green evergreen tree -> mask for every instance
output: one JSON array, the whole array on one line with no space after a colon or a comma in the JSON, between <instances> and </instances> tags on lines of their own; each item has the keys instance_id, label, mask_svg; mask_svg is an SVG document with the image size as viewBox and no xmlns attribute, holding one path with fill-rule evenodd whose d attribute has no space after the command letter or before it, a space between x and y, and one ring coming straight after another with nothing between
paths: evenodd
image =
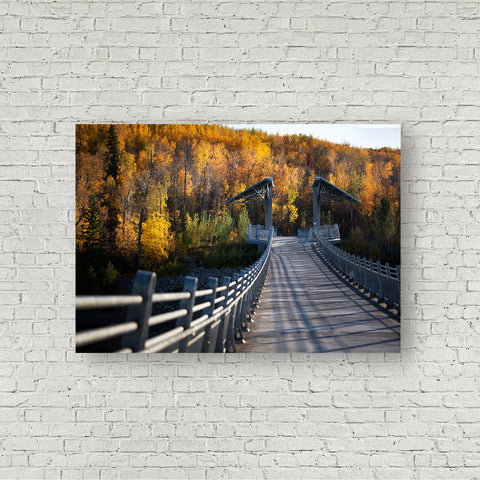
<instances>
[{"instance_id":1,"label":"green evergreen tree","mask_svg":"<svg viewBox=\"0 0 480 480\"><path fill-rule=\"evenodd\" d=\"M89 197L88 207L84 218L79 240L82 248L77 253L76 284L77 294L98 294L105 293L105 286L104 277L107 264L107 241L104 223L97 200L93 194Z\"/></svg>"},{"instance_id":2,"label":"green evergreen tree","mask_svg":"<svg viewBox=\"0 0 480 480\"><path fill-rule=\"evenodd\" d=\"M108 131L106 147L106 154L107 176L111 176L116 182L117 178L119 161L120 160L118 139L114 124L111 124Z\"/></svg>"},{"instance_id":3,"label":"green evergreen tree","mask_svg":"<svg viewBox=\"0 0 480 480\"><path fill-rule=\"evenodd\" d=\"M94 195L90 195L88 207L84 219L84 227L82 230L82 242L83 246L82 249L85 253L96 254L102 253L105 249L106 245L106 234L98 203Z\"/></svg>"},{"instance_id":4,"label":"green evergreen tree","mask_svg":"<svg viewBox=\"0 0 480 480\"><path fill-rule=\"evenodd\" d=\"M106 161L107 181L105 184L104 204L107 208L107 215L105 223L107 234L108 243L111 251L115 251L116 233L119 222L119 216L121 212L118 199L117 177L120 158L119 151L119 143L115 127L112 123L108 130L106 148Z\"/></svg>"}]
</instances>

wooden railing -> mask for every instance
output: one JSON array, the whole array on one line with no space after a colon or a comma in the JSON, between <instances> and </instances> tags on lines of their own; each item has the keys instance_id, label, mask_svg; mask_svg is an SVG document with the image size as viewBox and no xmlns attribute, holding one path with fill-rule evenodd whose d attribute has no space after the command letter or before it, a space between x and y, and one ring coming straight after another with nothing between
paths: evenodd
<instances>
[{"instance_id":1,"label":"wooden railing","mask_svg":"<svg viewBox=\"0 0 480 480\"><path fill-rule=\"evenodd\" d=\"M332 241L339 241L340 239L340 234L338 224L330 225L324 224L326 225L322 225L315 228L315 232L316 234L324 239Z\"/></svg>"},{"instance_id":2,"label":"wooden railing","mask_svg":"<svg viewBox=\"0 0 480 480\"><path fill-rule=\"evenodd\" d=\"M76 311L96 311L126 306L126 315L123 322L79 332L76 336L77 349L110 339L120 337L122 347L114 351L120 353L143 352L236 352L235 341L243 341L243 332L247 330L253 309L261 292L267 271L274 229L269 231L267 247L259 260L239 274L234 274L232 278L223 276L220 282L217 278L210 278L206 290L197 290L198 278L186 277L182 292L168 293L154 293L156 274L152 272L138 271L134 280L132 295L96 296L76 296ZM179 302L178 309L152 316L152 306L157 303ZM158 335L151 336L151 328L175 320L175 326Z\"/></svg>"},{"instance_id":3,"label":"wooden railing","mask_svg":"<svg viewBox=\"0 0 480 480\"><path fill-rule=\"evenodd\" d=\"M268 242L269 238L270 231L265 229L264 225L254 225L250 224L247 231L247 241L259 241ZM276 229L272 226L273 232L273 236L276 236Z\"/></svg>"},{"instance_id":4,"label":"wooden railing","mask_svg":"<svg viewBox=\"0 0 480 480\"><path fill-rule=\"evenodd\" d=\"M348 278L364 289L375 297L380 301L386 303L388 307L394 307L400 312L400 266L392 267L388 264L382 265L379 261L375 262L347 252L336 247L328 241L314 229L314 236L316 241L326 258L341 272Z\"/></svg>"}]
</instances>

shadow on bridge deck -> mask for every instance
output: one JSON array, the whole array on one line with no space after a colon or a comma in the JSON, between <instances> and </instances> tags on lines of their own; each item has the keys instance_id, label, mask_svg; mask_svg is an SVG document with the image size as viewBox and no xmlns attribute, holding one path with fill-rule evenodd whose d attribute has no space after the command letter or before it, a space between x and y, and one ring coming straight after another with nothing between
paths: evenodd
<instances>
[{"instance_id":1,"label":"shadow on bridge deck","mask_svg":"<svg viewBox=\"0 0 480 480\"><path fill-rule=\"evenodd\" d=\"M254 323L250 325L250 332L245 334L246 343L237 346L238 352L323 352L344 351L367 352L400 352L400 323L393 315L378 306L350 285L330 268L328 264L316 253L314 244L296 237L276 237L273 242L269 269L261 299L253 317Z\"/></svg>"}]
</instances>

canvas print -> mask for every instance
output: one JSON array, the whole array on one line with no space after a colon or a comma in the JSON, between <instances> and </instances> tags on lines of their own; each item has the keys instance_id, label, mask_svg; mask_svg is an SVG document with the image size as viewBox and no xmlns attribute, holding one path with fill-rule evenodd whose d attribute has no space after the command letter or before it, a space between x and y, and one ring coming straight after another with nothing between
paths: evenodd
<instances>
[{"instance_id":1,"label":"canvas print","mask_svg":"<svg viewBox=\"0 0 480 480\"><path fill-rule=\"evenodd\" d=\"M79 124L76 128L76 352L171 353L258 353L399 352L400 344L400 125L314 124Z\"/></svg>"}]
</instances>

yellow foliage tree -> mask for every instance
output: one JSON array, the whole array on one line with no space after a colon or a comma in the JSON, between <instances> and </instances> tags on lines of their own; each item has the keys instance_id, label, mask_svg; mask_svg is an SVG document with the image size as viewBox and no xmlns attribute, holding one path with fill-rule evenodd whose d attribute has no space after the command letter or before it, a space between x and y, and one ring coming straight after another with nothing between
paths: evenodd
<instances>
[{"instance_id":1,"label":"yellow foliage tree","mask_svg":"<svg viewBox=\"0 0 480 480\"><path fill-rule=\"evenodd\" d=\"M143 224L142 245L142 258L139 260L143 268L152 269L157 267L168 258L169 248L172 240L172 236L170 233L170 222L167 220L165 215L162 215L158 212L153 212Z\"/></svg>"}]
</instances>

